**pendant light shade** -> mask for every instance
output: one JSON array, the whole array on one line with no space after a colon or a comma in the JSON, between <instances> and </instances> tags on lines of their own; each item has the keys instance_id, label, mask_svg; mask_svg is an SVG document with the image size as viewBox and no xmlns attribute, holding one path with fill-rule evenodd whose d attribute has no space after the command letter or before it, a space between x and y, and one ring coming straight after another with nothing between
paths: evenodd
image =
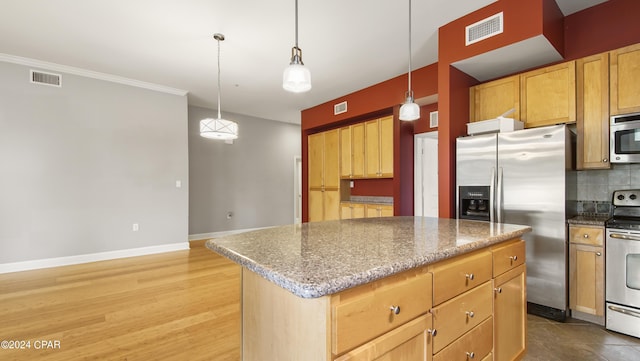
<instances>
[{"instance_id":1,"label":"pendant light shade","mask_svg":"<svg viewBox=\"0 0 640 361\"><path fill-rule=\"evenodd\" d=\"M223 34L216 33L213 37L218 41L218 80L217 78L218 95L217 102L218 100L217 119L207 118L200 121L200 135L206 138L226 140L238 139L238 126L235 122L221 118L220 101L221 96L220 75L220 41L223 41L225 38Z\"/></svg>"},{"instance_id":2,"label":"pendant light shade","mask_svg":"<svg viewBox=\"0 0 640 361\"><path fill-rule=\"evenodd\" d=\"M283 88L287 91L297 93L305 92L311 90L311 77L309 69L305 67L302 58L302 51L298 46L298 1L295 0L295 46L292 48L290 65L283 71Z\"/></svg>"},{"instance_id":3,"label":"pendant light shade","mask_svg":"<svg viewBox=\"0 0 640 361\"><path fill-rule=\"evenodd\" d=\"M416 120L420 118L420 109L418 105L414 101L413 92L411 88L411 75L412 67L411 60L412 56L411 45L411 0L409 0L409 37L408 35L409 43L409 59L408 82L408 90L405 95L406 101L401 107L399 113L399 119L405 121L412 121Z\"/></svg>"}]
</instances>

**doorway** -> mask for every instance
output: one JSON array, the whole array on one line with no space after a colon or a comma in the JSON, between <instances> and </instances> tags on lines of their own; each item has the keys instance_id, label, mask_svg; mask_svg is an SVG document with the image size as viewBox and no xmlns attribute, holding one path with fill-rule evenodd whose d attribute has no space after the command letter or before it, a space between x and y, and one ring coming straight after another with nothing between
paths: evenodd
<instances>
[{"instance_id":1,"label":"doorway","mask_svg":"<svg viewBox=\"0 0 640 361\"><path fill-rule=\"evenodd\" d=\"M414 216L438 217L438 131L416 134L414 138Z\"/></svg>"},{"instance_id":2,"label":"doorway","mask_svg":"<svg viewBox=\"0 0 640 361\"><path fill-rule=\"evenodd\" d=\"M295 156L294 159L294 224L302 223L302 164L300 156Z\"/></svg>"}]
</instances>

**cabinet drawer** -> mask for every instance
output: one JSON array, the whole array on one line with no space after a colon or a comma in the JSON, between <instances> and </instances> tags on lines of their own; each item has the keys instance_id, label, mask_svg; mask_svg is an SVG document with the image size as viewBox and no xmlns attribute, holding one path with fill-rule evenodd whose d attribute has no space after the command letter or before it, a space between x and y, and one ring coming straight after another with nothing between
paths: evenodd
<instances>
[{"instance_id":1,"label":"cabinet drawer","mask_svg":"<svg viewBox=\"0 0 640 361\"><path fill-rule=\"evenodd\" d=\"M425 313L431 308L432 292L432 277L430 273L416 271L391 277L352 289L332 298L332 351L334 355L338 355L385 333ZM400 307L395 312L391 307Z\"/></svg>"},{"instance_id":2,"label":"cabinet drawer","mask_svg":"<svg viewBox=\"0 0 640 361\"><path fill-rule=\"evenodd\" d=\"M493 321L491 317L442 350L434 355L433 361L468 361L471 359L483 359L492 351L493 335ZM438 334L434 339L440 335Z\"/></svg>"},{"instance_id":3,"label":"cabinet drawer","mask_svg":"<svg viewBox=\"0 0 640 361\"><path fill-rule=\"evenodd\" d=\"M493 260L493 273L494 277L519 266L525 263L526 246L524 241L520 241L512 243L501 245L492 248Z\"/></svg>"},{"instance_id":4,"label":"cabinet drawer","mask_svg":"<svg viewBox=\"0 0 640 361\"><path fill-rule=\"evenodd\" d=\"M437 332L433 342L434 353L436 353L465 333L478 325L484 320L492 315L493 306L492 301L492 282L487 280L484 284L458 296L432 309L433 319L433 325Z\"/></svg>"},{"instance_id":5,"label":"cabinet drawer","mask_svg":"<svg viewBox=\"0 0 640 361\"><path fill-rule=\"evenodd\" d=\"M594 227L584 226L570 226L569 233L570 243L588 244L593 245L602 246L604 237L604 228L595 226Z\"/></svg>"},{"instance_id":6,"label":"cabinet drawer","mask_svg":"<svg viewBox=\"0 0 640 361\"><path fill-rule=\"evenodd\" d=\"M459 257L439 263L431 268L433 275L433 304L437 305L454 297L487 281L492 278L492 254L488 251L482 251L475 254Z\"/></svg>"},{"instance_id":7,"label":"cabinet drawer","mask_svg":"<svg viewBox=\"0 0 640 361\"><path fill-rule=\"evenodd\" d=\"M334 361L357 361L390 360L423 361L429 359L432 351L430 344L432 336L429 333L431 326L431 315L426 314L397 328L339 357Z\"/></svg>"}]
</instances>

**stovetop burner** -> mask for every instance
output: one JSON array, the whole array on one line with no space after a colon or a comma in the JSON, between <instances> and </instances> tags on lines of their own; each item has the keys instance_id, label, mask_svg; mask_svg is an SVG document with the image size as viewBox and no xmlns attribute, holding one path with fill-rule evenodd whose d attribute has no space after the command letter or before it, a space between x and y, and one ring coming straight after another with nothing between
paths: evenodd
<instances>
[{"instance_id":1,"label":"stovetop burner","mask_svg":"<svg viewBox=\"0 0 640 361\"><path fill-rule=\"evenodd\" d=\"M640 189L633 189L629 190L622 190L614 191L612 197L613 210L612 217L604 224L608 228L624 229L633 230L640 230Z\"/></svg>"}]
</instances>

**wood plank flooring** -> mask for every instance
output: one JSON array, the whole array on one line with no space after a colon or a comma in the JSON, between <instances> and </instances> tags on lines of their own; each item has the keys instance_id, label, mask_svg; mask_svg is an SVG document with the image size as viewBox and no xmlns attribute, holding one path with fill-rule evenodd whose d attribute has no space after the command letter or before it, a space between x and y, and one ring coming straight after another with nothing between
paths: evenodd
<instances>
[{"instance_id":1,"label":"wood plank flooring","mask_svg":"<svg viewBox=\"0 0 640 361\"><path fill-rule=\"evenodd\" d=\"M0 275L0 341L30 341L29 348L19 349L0 349L0 360L35 360L39 361L82 360L240 360L240 267L201 246L183 251L55 268Z\"/></svg>"}]
</instances>

